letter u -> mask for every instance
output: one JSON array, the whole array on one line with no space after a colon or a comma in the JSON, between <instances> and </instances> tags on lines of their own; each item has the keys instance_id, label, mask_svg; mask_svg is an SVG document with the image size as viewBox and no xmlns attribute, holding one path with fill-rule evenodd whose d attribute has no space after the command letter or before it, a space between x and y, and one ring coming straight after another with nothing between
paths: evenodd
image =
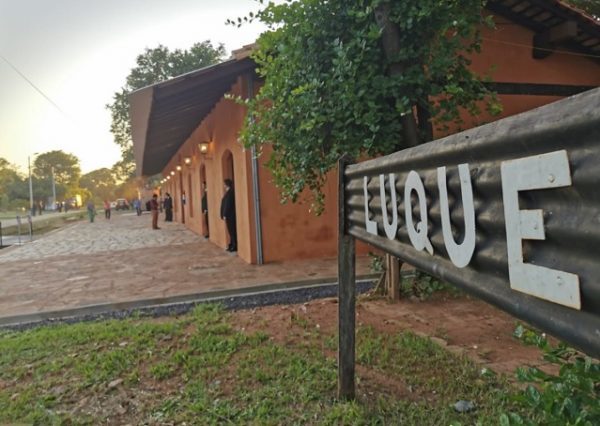
<instances>
[{"instance_id":1,"label":"letter u","mask_svg":"<svg viewBox=\"0 0 600 426\"><path fill-rule=\"evenodd\" d=\"M388 239L395 241L398 227L398 211L395 181L395 173L389 173L389 184L391 196L392 212L392 222L389 223L387 208L387 200L385 186L385 174L380 174L380 188L381 206L384 230Z\"/></svg>"},{"instance_id":2,"label":"letter u","mask_svg":"<svg viewBox=\"0 0 600 426\"><path fill-rule=\"evenodd\" d=\"M463 210L464 214L465 230L464 240L461 244L457 244L452 233L448 197L447 192L446 167L440 167L437 169L441 216L443 236L446 249L451 260L455 266L462 268L468 265L473 255L476 241L475 214L471 179L470 178L469 166L465 163L458 166L461 188Z\"/></svg>"}]
</instances>

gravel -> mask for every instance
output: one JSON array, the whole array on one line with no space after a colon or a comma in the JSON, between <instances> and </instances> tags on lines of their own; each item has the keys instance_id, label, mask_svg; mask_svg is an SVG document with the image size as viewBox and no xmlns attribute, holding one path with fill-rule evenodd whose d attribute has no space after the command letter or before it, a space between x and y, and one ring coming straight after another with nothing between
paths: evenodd
<instances>
[{"instance_id":1,"label":"gravel","mask_svg":"<svg viewBox=\"0 0 600 426\"><path fill-rule=\"evenodd\" d=\"M90 321L99 321L113 319L123 319L131 317L149 317L176 316L186 314L196 306L203 303L220 303L228 310L243 310L263 306L296 304L322 298L333 297L337 295L337 283L328 283L322 285L290 289L274 290L256 293L205 299L128 309L116 310L94 314L85 314L66 317L59 317L0 326L0 329L16 331L26 330L38 327L59 324L71 324ZM361 294L373 289L375 282L371 280L357 281L357 294Z\"/></svg>"}]
</instances>

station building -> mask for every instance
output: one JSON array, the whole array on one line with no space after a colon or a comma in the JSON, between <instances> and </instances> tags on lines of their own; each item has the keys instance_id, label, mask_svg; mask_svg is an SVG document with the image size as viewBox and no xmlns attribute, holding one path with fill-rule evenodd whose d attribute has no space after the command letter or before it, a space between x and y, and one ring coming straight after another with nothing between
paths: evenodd
<instances>
[{"instance_id":1,"label":"station building","mask_svg":"<svg viewBox=\"0 0 600 426\"><path fill-rule=\"evenodd\" d=\"M139 175L153 175L159 173L167 180L160 190L172 194L174 205L174 219L224 249L227 245L226 225L220 218L220 203L224 193L223 182L226 177L234 181L238 242L238 256L252 264L336 256L337 251L337 181L332 174L324 189L326 203L324 213L318 217L309 211L308 204L281 204L279 193L265 164L269 155L268 148L258 159L253 150L244 148L238 140L247 110L228 96L253 97L262 84L255 72L256 65L250 56L252 46L233 52L231 59L139 90L130 95L132 131L137 169ZM466 120L470 127L530 110L557 100L600 86L600 22L559 1L551 0L489 0L485 12L494 15L496 29L482 28L482 48L480 53L472 57L472 69L484 76L492 69L490 88L497 92L503 107L502 115L496 117L482 116ZM201 198L205 188L208 195L208 221L204 220L201 209ZM365 253L368 248L360 243L357 251Z\"/></svg>"}]
</instances>

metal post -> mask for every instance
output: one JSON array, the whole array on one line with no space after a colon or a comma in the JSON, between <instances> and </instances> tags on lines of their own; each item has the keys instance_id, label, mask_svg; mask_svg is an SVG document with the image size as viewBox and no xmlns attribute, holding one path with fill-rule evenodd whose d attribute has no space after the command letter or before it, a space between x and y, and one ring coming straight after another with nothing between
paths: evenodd
<instances>
[{"instance_id":1,"label":"metal post","mask_svg":"<svg viewBox=\"0 0 600 426\"><path fill-rule=\"evenodd\" d=\"M54 170L54 166L52 166L51 169L52 187L53 201L52 208L53 212L56 208L56 194L55 181Z\"/></svg>"},{"instance_id":2,"label":"metal post","mask_svg":"<svg viewBox=\"0 0 600 426\"><path fill-rule=\"evenodd\" d=\"M31 166L30 161L31 156L29 154L28 159L28 163L29 183L29 187L30 207L30 214L34 215L33 199L32 182ZM35 156L39 154L39 153L35 152L37 153L33 153L33 156Z\"/></svg>"},{"instance_id":3,"label":"metal post","mask_svg":"<svg viewBox=\"0 0 600 426\"><path fill-rule=\"evenodd\" d=\"M259 168L258 163L258 155L254 144L251 148L252 183L253 187L254 203L254 210L256 234L257 258L257 264L261 266L264 262L263 255L262 230L261 212L260 203L260 198L259 179L258 172ZM253 73L248 75L248 99L252 99L254 95Z\"/></svg>"},{"instance_id":4,"label":"metal post","mask_svg":"<svg viewBox=\"0 0 600 426\"><path fill-rule=\"evenodd\" d=\"M21 218L20 216L16 216L17 223L18 239L18 244L21 245Z\"/></svg>"},{"instance_id":5,"label":"metal post","mask_svg":"<svg viewBox=\"0 0 600 426\"><path fill-rule=\"evenodd\" d=\"M28 156L28 166L29 182L29 186L30 206L30 213L33 214L33 201L32 182L31 169L30 160L30 156Z\"/></svg>"},{"instance_id":6,"label":"metal post","mask_svg":"<svg viewBox=\"0 0 600 426\"><path fill-rule=\"evenodd\" d=\"M29 233L30 238L30 242L32 241L33 233L33 228L32 219L31 215L28 215Z\"/></svg>"},{"instance_id":7,"label":"metal post","mask_svg":"<svg viewBox=\"0 0 600 426\"><path fill-rule=\"evenodd\" d=\"M338 220L338 301L339 317L338 374L338 399L347 400L354 399L355 395L355 299L356 295L355 284L355 239L347 233L346 211L345 180L344 174L346 166L351 160L345 155L338 161L338 209L339 213Z\"/></svg>"}]
</instances>

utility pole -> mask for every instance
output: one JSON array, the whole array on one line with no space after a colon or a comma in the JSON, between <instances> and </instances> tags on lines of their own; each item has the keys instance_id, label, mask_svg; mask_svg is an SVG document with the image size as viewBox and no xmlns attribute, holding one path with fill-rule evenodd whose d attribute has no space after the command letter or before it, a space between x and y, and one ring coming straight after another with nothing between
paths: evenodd
<instances>
[{"instance_id":1,"label":"utility pole","mask_svg":"<svg viewBox=\"0 0 600 426\"><path fill-rule=\"evenodd\" d=\"M54 210L56 209L56 194L55 181L54 170L54 166L51 166L52 187L52 192L53 196L52 201L53 199L52 210Z\"/></svg>"},{"instance_id":2,"label":"utility pole","mask_svg":"<svg viewBox=\"0 0 600 426\"><path fill-rule=\"evenodd\" d=\"M31 169L30 160L30 156L28 156L28 166L29 182L29 186L30 206L30 214L33 214L33 201L32 184Z\"/></svg>"},{"instance_id":3,"label":"utility pole","mask_svg":"<svg viewBox=\"0 0 600 426\"><path fill-rule=\"evenodd\" d=\"M30 206L30 214L33 215L34 213L33 197L32 184L32 177L31 170L30 157L32 156L28 156L28 164L29 182L29 186ZM38 153L34 153L33 156L38 155Z\"/></svg>"}]
</instances>

